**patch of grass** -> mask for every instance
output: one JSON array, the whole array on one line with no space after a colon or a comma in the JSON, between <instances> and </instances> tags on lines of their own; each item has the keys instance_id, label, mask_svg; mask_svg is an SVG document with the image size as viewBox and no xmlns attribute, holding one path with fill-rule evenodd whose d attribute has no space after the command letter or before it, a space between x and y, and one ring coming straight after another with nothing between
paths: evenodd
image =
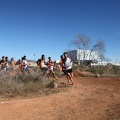
<instances>
[{"instance_id":1,"label":"patch of grass","mask_svg":"<svg viewBox=\"0 0 120 120\"><path fill-rule=\"evenodd\" d=\"M50 80L46 77L42 76L40 73L36 73L33 75L24 75L24 74L13 77L12 78L9 74L8 77L3 80L0 80L0 95L6 97L4 98L9 98L21 95L23 95L31 93L39 93L40 91L40 94L44 94L42 93L45 92L47 89L48 91L48 85L50 85L51 81L52 80Z\"/></svg>"}]
</instances>

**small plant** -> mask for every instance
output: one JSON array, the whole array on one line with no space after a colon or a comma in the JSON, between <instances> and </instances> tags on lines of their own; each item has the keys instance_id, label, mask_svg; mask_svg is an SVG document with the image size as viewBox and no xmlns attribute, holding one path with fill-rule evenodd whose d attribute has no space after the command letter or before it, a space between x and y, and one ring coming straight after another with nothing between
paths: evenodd
<instances>
[{"instance_id":1,"label":"small plant","mask_svg":"<svg viewBox=\"0 0 120 120\"><path fill-rule=\"evenodd\" d=\"M99 74L100 75L104 74L104 67L100 66L94 67L91 66L88 70L90 72L94 73L95 75Z\"/></svg>"}]
</instances>

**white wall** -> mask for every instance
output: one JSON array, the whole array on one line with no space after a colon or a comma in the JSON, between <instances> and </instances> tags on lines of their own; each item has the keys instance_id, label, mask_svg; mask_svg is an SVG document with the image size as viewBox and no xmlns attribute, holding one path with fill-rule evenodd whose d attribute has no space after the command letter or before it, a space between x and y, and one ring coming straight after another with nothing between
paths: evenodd
<instances>
[{"instance_id":1,"label":"white wall","mask_svg":"<svg viewBox=\"0 0 120 120\"><path fill-rule=\"evenodd\" d=\"M99 55L97 51L92 51L91 53L91 50L71 50L73 51L69 51L67 52L69 57L74 61L79 60L98 60L99 59Z\"/></svg>"},{"instance_id":2,"label":"white wall","mask_svg":"<svg viewBox=\"0 0 120 120\"><path fill-rule=\"evenodd\" d=\"M107 62L100 62L96 63L91 63L91 66L106 66L107 64Z\"/></svg>"}]
</instances>

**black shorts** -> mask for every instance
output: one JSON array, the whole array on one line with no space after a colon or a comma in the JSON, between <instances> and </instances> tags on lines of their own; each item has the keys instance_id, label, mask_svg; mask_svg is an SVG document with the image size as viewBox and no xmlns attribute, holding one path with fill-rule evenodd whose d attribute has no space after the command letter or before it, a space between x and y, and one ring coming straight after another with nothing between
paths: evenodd
<instances>
[{"instance_id":1,"label":"black shorts","mask_svg":"<svg viewBox=\"0 0 120 120\"><path fill-rule=\"evenodd\" d=\"M66 69L66 73L72 73L73 72L72 69L68 69L67 71Z\"/></svg>"},{"instance_id":2,"label":"black shorts","mask_svg":"<svg viewBox=\"0 0 120 120\"><path fill-rule=\"evenodd\" d=\"M41 71L47 71L49 69L46 67L42 68L41 67Z\"/></svg>"},{"instance_id":3,"label":"black shorts","mask_svg":"<svg viewBox=\"0 0 120 120\"><path fill-rule=\"evenodd\" d=\"M66 70L62 70L64 74L65 76L67 72L66 71Z\"/></svg>"}]
</instances>

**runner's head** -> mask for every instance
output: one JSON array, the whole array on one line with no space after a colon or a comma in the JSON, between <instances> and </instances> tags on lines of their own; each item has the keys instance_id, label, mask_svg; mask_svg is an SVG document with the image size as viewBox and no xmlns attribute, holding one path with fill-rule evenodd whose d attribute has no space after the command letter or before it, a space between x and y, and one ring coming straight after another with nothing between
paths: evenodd
<instances>
[{"instance_id":1,"label":"runner's head","mask_svg":"<svg viewBox=\"0 0 120 120\"><path fill-rule=\"evenodd\" d=\"M23 60L26 60L26 56L22 57L25 59Z\"/></svg>"},{"instance_id":2,"label":"runner's head","mask_svg":"<svg viewBox=\"0 0 120 120\"><path fill-rule=\"evenodd\" d=\"M24 60L24 57L22 57L21 60Z\"/></svg>"},{"instance_id":3,"label":"runner's head","mask_svg":"<svg viewBox=\"0 0 120 120\"><path fill-rule=\"evenodd\" d=\"M6 58L4 57L6 56L2 56L2 59Z\"/></svg>"},{"instance_id":4,"label":"runner's head","mask_svg":"<svg viewBox=\"0 0 120 120\"><path fill-rule=\"evenodd\" d=\"M48 57L49 60L51 60L51 57Z\"/></svg>"},{"instance_id":5,"label":"runner's head","mask_svg":"<svg viewBox=\"0 0 120 120\"><path fill-rule=\"evenodd\" d=\"M67 56L67 52L64 52L63 54L66 59Z\"/></svg>"},{"instance_id":6,"label":"runner's head","mask_svg":"<svg viewBox=\"0 0 120 120\"><path fill-rule=\"evenodd\" d=\"M5 58L6 59L8 59L7 55Z\"/></svg>"},{"instance_id":7,"label":"runner's head","mask_svg":"<svg viewBox=\"0 0 120 120\"><path fill-rule=\"evenodd\" d=\"M43 54L41 57L42 60L45 59L45 55Z\"/></svg>"},{"instance_id":8,"label":"runner's head","mask_svg":"<svg viewBox=\"0 0 120 120\"><path fill-rule=\"evenodd\" d=\"M61 55L60 58L63 59L64 59L64 55Z\"/></svg>"}]
</instances>

